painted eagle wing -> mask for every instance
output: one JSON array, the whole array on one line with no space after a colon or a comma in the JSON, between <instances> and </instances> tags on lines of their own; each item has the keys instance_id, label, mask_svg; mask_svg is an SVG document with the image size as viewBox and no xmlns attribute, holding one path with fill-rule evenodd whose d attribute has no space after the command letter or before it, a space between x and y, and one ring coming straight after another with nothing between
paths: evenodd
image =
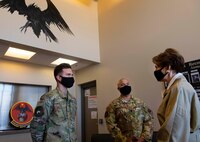
<instances>
[{"instance_id":1,"label":"painted eagle wing","mask_svg":"<svg viewBox=\"0 0 200 142\"><path fill-rule=\"evenodd\" d=\"M69 27L62 17L60 13L53 3L52 4L51 0L45 0L47 1L47 5L48 5L46 10L43 11L42 18L45 20L48 25L53 24L57 26L60 31L67 31L68 33L73 35L73 34Z\"/></svg>"},{"instance_id":2,"label":"painted eagle wing","mask_svg":"<svg viewBox=\"0 0 200 142\"><path fill-rule=\"evenodd\" d=\"M13 11L18 11L20 15L22 15L26 16L27 14L27 6L25 2L25 0L1 0L0 3L0 8L8 8L8 11L11 13L15 12Z\"/></svg>"}]
</instances>

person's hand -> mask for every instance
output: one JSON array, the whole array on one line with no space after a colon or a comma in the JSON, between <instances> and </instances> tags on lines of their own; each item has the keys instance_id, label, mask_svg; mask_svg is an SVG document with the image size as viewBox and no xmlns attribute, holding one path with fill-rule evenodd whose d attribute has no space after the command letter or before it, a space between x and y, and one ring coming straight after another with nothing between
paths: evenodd
<instances>
[{"instance_id":1,"label":"person's hand","mask_svg":"<svg viewBox=\"0 0 200 142\"><path fill-rule=\"evenodd\" d=\"M135 141L138 139L134 136L127 138L126 142L130 142ZM139 140L139 142L140 142L140 141ZM142 141L141 140L141 142L142 142Z\"/></svg>"},{"instance_id":2,"label":"person's hand","mask_svg":"<svg viewBox=\"0 0 200 142\"><path fill-rule=\"evenodd\" d=\"M142 138L139 138L137 142L144 142L146 141Z\"/></svg>"},{"instance_id":3,"label":"person's hand","mask_svg":"<svg viewBox=\"0 0 200 142\"><path fill-rule=\"evenodd\" d=\"M130 138L127 138L126 142L132 142L132 137L128 137Z\"/></svg>"}]
</instances>

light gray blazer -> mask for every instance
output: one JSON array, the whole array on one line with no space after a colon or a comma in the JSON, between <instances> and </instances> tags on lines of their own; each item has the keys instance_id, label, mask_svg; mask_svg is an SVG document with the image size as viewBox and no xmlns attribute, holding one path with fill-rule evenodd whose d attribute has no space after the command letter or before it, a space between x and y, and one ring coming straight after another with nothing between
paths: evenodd
<instances>
[{"instance_id":1,"label":"light gray blazer","mask_svg":"<svg viewBox=\"0 0 200 142\"><path fill-rule=\"evenodd\" d=\"M194 89L191 85L182 74L181 76L177 77L175 81L173 83L169 88L169 89L165 91L165 96L157 112L157 116L160 124L161 126L159 130L158 131L158 142L200 142L200 130L199 132L200 124L200 104L199 99Z\"/></svg>"}]
</instances>

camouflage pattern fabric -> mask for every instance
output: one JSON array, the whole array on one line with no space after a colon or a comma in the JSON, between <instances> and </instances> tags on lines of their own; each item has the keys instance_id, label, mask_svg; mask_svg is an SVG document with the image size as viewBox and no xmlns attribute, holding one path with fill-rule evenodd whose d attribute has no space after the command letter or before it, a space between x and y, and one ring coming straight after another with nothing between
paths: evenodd
<instances>
[{"instance_id":1,"label":"camouflage pattern fabric","mask_svg":"<svg viewBox=\"0 0 200 142\"><path fill-rule=\"evenodd\" d=\"M110 133L111 133L115 140L115 142L126 142L127 139L133 138L132 140L133 142L140 138L144 138L146 142L151 142L151 140L153 132L153 114L151 110L140 100L136 98L132 97L129 101L124 101L121 96L110 103L110 105L106 108L105 117L107 127Z\"/></svg>"},{"instance_id":2,"label":"camouflage pattern fabric","mask_svg":"<svg viewBox=\"0 0 200 142\"><path fill-rule=\"evenodd\" d=\"M77 142L76 130L75 129L76 125L75 123L77 104L76 100L68 91L67 96L64 96L57 88L42 96L36 107L33 119L30 126L32 139L33 139L33 142Z\"/></svg>"}]
</instances>

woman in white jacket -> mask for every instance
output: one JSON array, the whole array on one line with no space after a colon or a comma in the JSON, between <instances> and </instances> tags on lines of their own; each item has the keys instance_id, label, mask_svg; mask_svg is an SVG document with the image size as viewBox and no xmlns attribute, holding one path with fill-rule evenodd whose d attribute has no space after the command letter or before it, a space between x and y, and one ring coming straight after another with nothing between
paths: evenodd
<instances>
[{"instance_id":1,"label":"woman in white jacket","mask_svg":"<svg viewBox=\"0 0 200 142\"><path fill-rule=\"evenodd\" d=\"M169 48L162 53L152 58L152 60L155 65L155 69L154 74L157 80L164 82L168 84L166 89L163 95L163 99L158 109L157 114L158 119L160 124L160 129L158 130L157 141L160 142L200 142L200 103L196 92L192 86L180 72L184 69L184 60L183 56L178 53L175 49Z\"/></svg>"}]
</instances>

